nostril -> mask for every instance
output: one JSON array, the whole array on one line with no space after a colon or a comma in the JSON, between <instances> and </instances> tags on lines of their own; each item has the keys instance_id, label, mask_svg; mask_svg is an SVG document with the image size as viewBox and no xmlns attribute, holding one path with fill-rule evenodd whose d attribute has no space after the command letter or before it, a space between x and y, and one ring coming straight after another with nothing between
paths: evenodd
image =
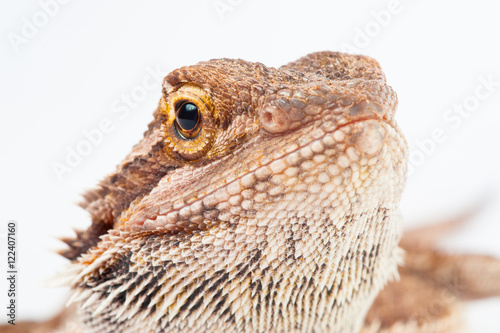
<instances>
[{"instance_id":1,"label":"nostril","mask_svg":"<svg viewBox=\"0 0 500 333\"><path fill-rule=\"evenodd\" d=\"M281 133L288 130L293 129L292 122L289 115L286 111L279 107L275 105L267 105L260 111L260 122L263 128L267 131L271 133Z\"/></svg>"},{"instance_id":2,"label":"nostril","mask_svg":"<svg viewBox=\"0 0 500 333\"><path fill-rule=\"evenodd\" d=\"M267 123L271 123L273 122L273 118L272 114L268 111L264 111L263 114L263 120Z\"/></svg>"}]
</instances>

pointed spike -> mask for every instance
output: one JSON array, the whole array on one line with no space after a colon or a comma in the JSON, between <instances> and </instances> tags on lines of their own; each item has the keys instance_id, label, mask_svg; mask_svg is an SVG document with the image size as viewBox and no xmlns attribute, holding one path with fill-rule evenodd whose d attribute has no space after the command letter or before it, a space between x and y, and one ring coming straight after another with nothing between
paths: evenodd
<instances>
[{"instance_id":1,"label":"pointed spike","mask_svg":"<svg viewBox=\"0 0 500 333\"><path fill-rule=\"evenodd\" d=\"M93 304L95 304L101 296L101 295L97 293L93 293L81 306L81 309L85 309L92 305Z\"/></svg>"}]
</instances>

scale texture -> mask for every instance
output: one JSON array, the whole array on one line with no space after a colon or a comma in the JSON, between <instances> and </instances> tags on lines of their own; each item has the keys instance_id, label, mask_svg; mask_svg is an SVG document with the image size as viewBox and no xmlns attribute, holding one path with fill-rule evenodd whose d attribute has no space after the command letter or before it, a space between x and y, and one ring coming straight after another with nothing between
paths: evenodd
<instances>
[{"instance_id":1,"label":"scale texture","mask_svg":"<svg viewBox=\"0 0 500 333\"><path fill-rule=\"evenodd\" d=\"M276 69L244 60L216 59L172 71L164 80L162 96L144 137L110 175L84 196L82 207L88 211L93 222L87 230L77 232L74 238L64 240L69 246L61 253L71 261L72 306L46 323L20 323L14 327L0 327L4 332L162 332L416 332L448 332L457 328L459 300L500 295L500 263L496 258L476 255L448 255L435 250L438 239L449 229L446 225L418 230L404 236L402 243L398 204L404 186L407 161L407 145L393 118L397 107L397 95L387 83L379 64L369 57L319 51ZM407 260L401 269L403 249Z\"/></svg>"},{"instance_id":2,"label":"scale texture","mask_svg":"<svg viewBox=\"0 0 500 333\"><path fill-rule=\"evenodd\" d=\"M175 70L165 78L162 98L144 138L110 176L102 181L97 189L87 194L84 206L92 216L93 226L72 242L66 256L75 260L79 273L73 284L73 301L77 302L85 332L356 332L362 328L365 316L376 296L388 281L397 275L397 264L401 259L398 202L404 186L407 150L405 141L393 119L397 104L396 94L387 83L378 63L371 58L330 52L312 54L277 69L241 60L218 59ZM186 101L198 106L201 128L194 139L183 137L176 107Z\"/></svg>"}]
</instances>

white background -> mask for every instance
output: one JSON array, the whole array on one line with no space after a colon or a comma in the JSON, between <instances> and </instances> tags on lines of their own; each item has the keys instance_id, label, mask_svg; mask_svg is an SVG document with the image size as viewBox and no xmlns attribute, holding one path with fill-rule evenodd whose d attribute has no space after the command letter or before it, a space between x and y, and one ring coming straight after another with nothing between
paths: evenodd
<instances>
[{"instance_id":1,"label":"white background","mask_svg":"<svg viewBox=\"0 0 500 333\"><path fill-rule=\"evenodd\" d=\"M350 46L354 52L372 56L381 63L389 82L399 94L398 118L418 165L410 177L402 205L408 226L458 216L476 205L482 204L481 211L444 243L449 250L500 255L500 177L499 173L500 113L500 86L499 9L495 2L486 0L464 1L398 0L356 1L263 1L219 0L171 2L163 1L121 1L88 3L75 0L52 8L52 18L45 13L40 5L51 1L3 2L0 11L0 89L1 181L0 232L5 232L7 220L18 220L19 271L18 292L18 319L43 319L55 313L64 303L67 293L65 288L46 288L46 282L63 270L66 262L52 251L63 246L56 237L72 235L72 227L83 228L89 223L89 216L76 205L82 192L110 172L141 137L160 96L160 86L148 90L123 119L115 112L126 96L140 91L148 70L158 68L165 74L178 67L213 58L228 57L261 62L269 66L278 66L313 51L342 50ZM54 163L65 163L69 147L73 149L85 139L83 131L97 128L103 119L109 119L114 126L80 163L59 180L53 169ZM466 308L470 332L500 332L500 302L499 298L474 303ZM438 127L447 139L424 154L417 143L429 139ZM455 123L444 117L454 107L465 103L470 110ZM477 99L474 95L481 85L481 78L496 81L487 97ZM6 283L0 278L0 301L5 302ZM1 248L0 268L5 269L5 250ZM34 31L25 27L31 24L39 25Z\"/></svg>"}]
</instances>

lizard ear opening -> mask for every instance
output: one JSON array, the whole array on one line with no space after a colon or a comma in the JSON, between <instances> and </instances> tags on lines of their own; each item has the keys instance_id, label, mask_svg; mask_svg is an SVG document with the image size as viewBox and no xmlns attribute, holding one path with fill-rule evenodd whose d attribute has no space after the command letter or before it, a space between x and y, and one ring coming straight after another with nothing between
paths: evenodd
<instances>
[{"instance_id":1,"label":"lizard ear opening","mask_svg":"<svg viewBox=\"0 0 500 333\"><path fill-rule=\"evenodd\" d=\"M209 151L216 137L219 122L216 110L208 93L198 86L191 84L184 84L178 89L163 97L160 105L161 111L167 115L167 121L162 125L166 143L165 147L166 153L178 160L182 160L190 162L197 161Z\"/></svg>"}]
</instances>

